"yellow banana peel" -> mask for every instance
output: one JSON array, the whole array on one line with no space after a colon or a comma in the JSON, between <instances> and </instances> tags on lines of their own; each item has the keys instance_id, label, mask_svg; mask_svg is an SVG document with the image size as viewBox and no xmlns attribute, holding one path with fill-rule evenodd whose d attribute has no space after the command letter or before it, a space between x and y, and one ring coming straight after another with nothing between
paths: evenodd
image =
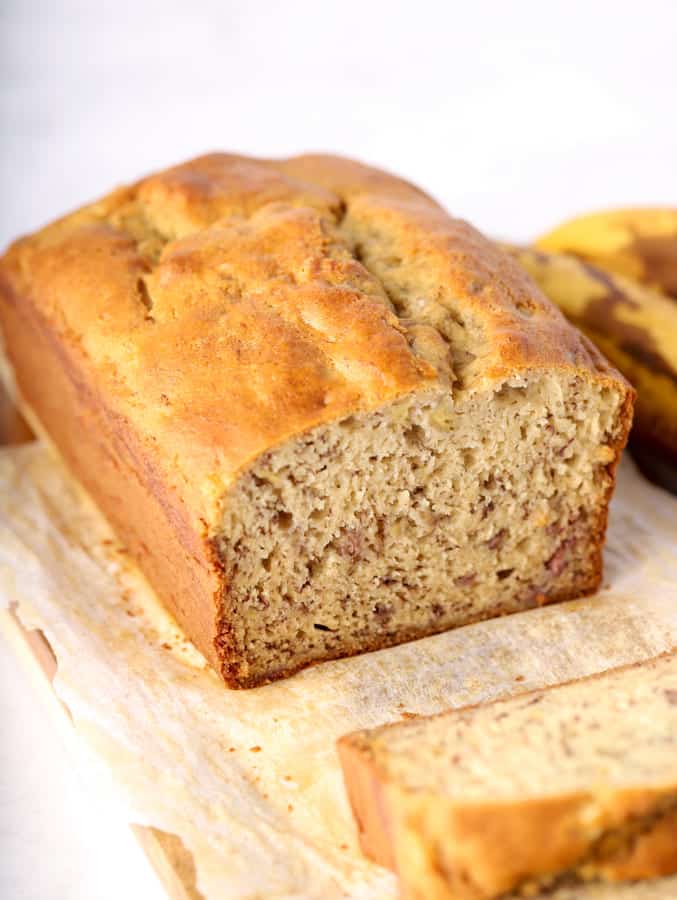
<instances>
[{"instance_id":1,"label":"yellow banana peel","mask_svg":"<svg viewBox=\"0 0 677 900\"><path fill-rule=\"evenodd\" d=\"M622 276L610 274L595 266L574 257L533 248L509 248L511 253L545 293L577 327L586 333L607 357L626 377L638 391L633 435L666 454L672 460L677 461L677 304L670 298Z\"/></svg>"},{"instance_id":2,"label":"yellow banana peel","mask_svg":"<svg viewBox=\"0 0 677 900\"><path fill-rule=\"evenodd\" d=\"M607 271L626 276L665 293L677 300L677 209L665 208L643 208L607 211L581 216L563 224L538 239L534 245L547 252L561 252L573 255L592 263Z\"/></svg>"}]
</instances>

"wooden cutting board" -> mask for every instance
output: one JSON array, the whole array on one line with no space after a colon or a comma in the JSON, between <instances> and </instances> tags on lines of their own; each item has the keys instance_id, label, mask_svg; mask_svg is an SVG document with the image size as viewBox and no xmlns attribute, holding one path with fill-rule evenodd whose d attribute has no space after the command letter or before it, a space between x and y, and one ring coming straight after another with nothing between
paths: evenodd
<instances>
[{"instance_id":1,"label":"wooden cutting board","mask_svg":"<svg viewBox=\"0 0 677 900\"><path fill-rule=\"evenodd\" d=\"M56 672L56 659L44 635L38 630L27 630L11 612L0 610L0 631L12 648L15 656L26 670L38 696L59 729L72 731L73 725L68 710L58 698L52 688L52 680ZM178 837L158 829L131 824L131 829L160 879L170 900L204 900L196 886L195 869L192 858ZM34 439L31 430L11 403L0 382L0 445L20 444Z\"/></svg>"},{"instance_id":2,"label":"wooden cutting board","mask_svg":"<svg viewBox=\"0 0 677 900\"><path fill-rule=\"evenodd\" d=\"M56 660L48 643L39 630L26 630L11 612L0 610L0 633L12 648L13 654L28 674L34 689L34 694L60 730L72 730L73 726L68 710L52 690L51 683L56 671ZM195 869L192 858L178 837L154 828L132 825L131 829L156 872L167 893L169 900L203 900L203 896L196 888Z\"/></svg>"}]
</instances>

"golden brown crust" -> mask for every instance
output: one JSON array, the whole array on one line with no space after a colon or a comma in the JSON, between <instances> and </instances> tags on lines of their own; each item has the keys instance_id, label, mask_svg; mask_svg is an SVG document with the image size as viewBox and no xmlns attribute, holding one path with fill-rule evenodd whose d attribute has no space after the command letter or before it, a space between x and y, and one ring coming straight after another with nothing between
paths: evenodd
<instances>
[{"instance_id":1,"label":"golden brown crust","mask_svg":"<svg viewBox=\"0 0 677 900\"><path fill-rule=\"evenodd\" d=\"M435 202L405 181L348 160L319 156L272 162L214 153L141 180L15 243L0 262L2 289L0 315L20 387L73 468L122 535L139 532L129 543L141 566L194 641L234 685L232 653L222 572L211 544L225 491L258 455L311 428L435 385L440 377L394 311L381 282L360 263L343 227L347 221L385 227L406 257L419 260L434 283L444 284L484 336L475 378L484 386L536 369L562 370L627 392L624 427L629 425L631 391L539 292L516 264L468 225L450 218ZM90 440L76 441L85 422ZM182 548L168 563L168 546ZM98 429L98 441L91 441L93 421ZM99 485L98 467L108 473ZM43 348L35 359L34 341Z\"/></svg>"},{"instance_id":2,"label":"golden brown crust","mask_svg":"<svg viewBox=\"0 0 677 900\"><path fill-rule=\"evenodd\" d=\"M619 792L609 799L589 793L511 805L490 805L450 811L442 823L444 837L441 842L420 800L398 814L396 868L403 882L402 896L429 900L488 900L518 896L526 889L527 896L533 896L535 888L545 889L561 880L618 882L660 877L677 873L677 819L673 813L661 818L658 811L665 802L677 800L677 783L661 792ZM600 844L600 830L610 847L618 842L619 848L608 860L595 861ZM634 823L651 822L656 817L656 821L637 837L625 842L623 835ZM595 817L593 828L584 824L591 809ZM459 851L448 858L444 849L452 846Z\"/></svg>"},{"instance_id":3,"label":"golden brown crust","mask_svg":"<svg viewBox=\"0 0 677 900\"><path fill-rule=\"evenodd\" d=\"M583 792L521 801L463 804L437 795L409 790L391 780L376 759L368 730L342 736L337 745L348 796L358 828L359 841L364 853L376 862L399 873L403 897L431 900L488 900L506 895L527 882L556 881L555 874L588 880L624 881L659 877L677 872L677 782L655 789L641 788ZM605 672L545 689L554 691L568 684L600 680ZM379 728L380 733L403 726L399 721ZM521 693L523 698L544 693L542 689ZM642 662L622 667L616 670L641 668ZM461 708L468 712L484 704L476 704ZM623 840L629 826L631 839ZM601 846L612 848L601 853Z\"/></svg>"},{"instance_id":4,"label":"golden brown crust","mask_svg":"<svg viewBox=\"0 0 677 900\"><path fill-rule=\"evenodd\" d=\"M339 741L338 750L362 851L372 860L398 873L402 897L430 900L490 900L510 894L523 884L556 881L557 874L587 880L624 881L660 877L677 872L677 813L659 814L666 800L677 803L677 783L660 790L615 791L603 797L592 792L521 802L456 806L435 795L409 793L384 779L367 747L348 736ZM619 843L619 850L600 862L586 862L603 835L608 839L622 833L629 823L645 820L651 823L635 839Z\"/></svg>"},{"instance_id":5,"label":"golden brown crust","mask_svg":"<svg viewBox=\"0 0 677 900\"><path fill-rule=\"evenodd\" d=\"M452 217L433 200L417 188L398 178L351 161L329 156L301 156L275 165L299 177L303 174L339 195L347 208L346 217L374 223L395 237L398 249L404 258L416 258L429 275L431 283L445 286L454 297L458 306L477 318L484 330L486 342L482 376L488 380L497 380L533 368L544 366L578 371L618 384L618 374L591 342L581 343L579 333L568 326L563 316L543 295L524 271L510 256L466 222Z\"/></svg>"},{"instance_id":6,"label":"golden brown crust","mask_svg":"<svg viewBox=\"0 0 677 900\"><path fill-rule=\"evenodd\" d=\"M659 816L654 824L632 842L629 851L619 853L598 867L598 875L605 880L613 882L622 881L633 881L661 877L677 872L677 808L665 815Z\"/></svg>"}]
</instances>

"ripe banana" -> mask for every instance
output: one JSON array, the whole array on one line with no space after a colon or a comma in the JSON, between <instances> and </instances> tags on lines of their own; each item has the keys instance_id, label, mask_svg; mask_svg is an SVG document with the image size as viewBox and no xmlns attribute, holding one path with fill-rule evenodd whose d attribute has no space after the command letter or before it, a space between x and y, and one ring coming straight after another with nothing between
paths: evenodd
<instances>
[{"instance_id":1,"label":"ripe banana","mask_svg":"<svg viewBox=\"0 0 677 900\"><path fill-rule=\"evenodd\" d=\"M594 213L571 220L538 239L535 246L545 251L569 253L594 264L607 271L624 275L663 292L677 299L677 209L663 208L641 208Z\"/></svg>"},{"instance_id":2,"label":"ripe banana","mask_svg":"<svg viewBox=\"0 0 677 900\"><path fill-rule=\"evenodd\" d=\"M668 297L619 275L613 275L575 257L529 248L509 248L512 254L546 294L574 324L587 334L614 365L621 371L637 390L633 437L659 451L671 461L677 462L677 304Z\"/></svg>"}]
</instances>

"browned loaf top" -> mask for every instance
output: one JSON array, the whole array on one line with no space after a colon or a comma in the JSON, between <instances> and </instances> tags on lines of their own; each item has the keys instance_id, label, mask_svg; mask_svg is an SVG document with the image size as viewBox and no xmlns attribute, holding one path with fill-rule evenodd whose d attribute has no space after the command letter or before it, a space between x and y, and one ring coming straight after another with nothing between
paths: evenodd
<instances>
[{"instance_id":1,"label":"browned loaf top","mask_svg":"<svg viewBox=\"0 0 677 900\"><path fill-rule=\"evenodd\" d=\"M590 410L613 394L605 425L586 438L607 476L590 508L588 539L600 546L615 463L630 422L631 391L587 340L571 327L514 262L466 223L449 217L430 197L400 179L345 159L313 155L275 162L214 153L145 178L13 244L2 261L3 302L0 311L9 354L23 398L123 537L162 597L198 645L231 684L249 684L290 671L312 661L385 644L490 614L489 607L448 620L395 622L381 634L363 622L343 641L333 623L296 657L291 633L277 665L246 660L246 645L257 626L253 611L238 625L239 612L255 592L257 608L282 595L291 607L303 581L292 558L308 541L271 536L274 527L294 532L298 513L286 502L273 511L270 490L279 498L286 492L252 466L283 466L270 454L309 433L329 442L323 465L344 452L337 436L317 430L350 418L362 430L369 416L409 397L434 404L438 423L444 397L455 411L475 397L478 410L501 385L520 389L546 375L559 382L565 399L575 390L596 392ZM339 536L354 536L357 527L346 511L312 550L315 565L326 561L330 543L342 567ZM292 566L284 584L257 581L260 561ZM227 529L248 535L258 530L278 548L272 553L232 541ZM365 446L350 446L354 478L371 484ZM286 485L304 482L305 464L296 446L292 469L275 469ZM599 576L598 572L551 594L555 600L589 591ZM256 503L257 494L271 515L265 527L239 510ZM388 579L371 558L364 584ZM245 497L233 493L247 473L256 478ZM526 606L528 602L497 601L495 612ZM431 457L446 454L445 445L434 436ZM341 573L322 573L327 585L349 576ZM420 416L406 404L394 419ZM268 622L268 646L282 614ZM244 570L249 581L229 591ZM315 460L311 481L323 470ZM359 538L373 533L363 523ZM427 435L427 421L416 424Z\"/></svg>"}]
</instances>

